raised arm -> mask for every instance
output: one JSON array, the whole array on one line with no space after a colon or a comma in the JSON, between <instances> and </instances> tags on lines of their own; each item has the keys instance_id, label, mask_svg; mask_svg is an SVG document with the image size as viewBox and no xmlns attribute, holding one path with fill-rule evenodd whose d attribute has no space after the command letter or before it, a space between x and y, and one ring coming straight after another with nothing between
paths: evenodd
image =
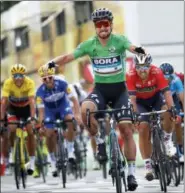
<instances>
[{"instance_id":1,"label":"raised arm","mask_svg":"<svg viewBox=\"0 0 185 193\"><path fill-rule=\"evenodd\" d=\"M55 64L62 65L63 65L70 62L74 60L75 58L73 53L69 54L62 55L57 57L52 60Z\"/></svg>"},{"instance_id":2,"label":"raised arm","mask_svg":"<svg viewBox=\"0 0 185 193\"><path fill-rule=\"evenodd\" d=\"M125 49L135 54L146 54L146 52L144 48L142 47L138 47L132 44L129 39L125 36L122 36L122 38L123 44Z\"/></svg>"},{"instance_id":3,"label":"raised arm","mask_svg":"<svg viewBox=\"0 0 185 193\"><path fill-rule=\"evenodd\" d=\"M84 42L78 45L78 47L72 52L74 53L66 54L62 55L55 58L51 61L48 63L50 68L54 67L57 65L55 64L60 65L64 65L74 60L87 54L87 52L86 51L89 46L88 40L87 42Z\"/></svg>"}]
</instances>

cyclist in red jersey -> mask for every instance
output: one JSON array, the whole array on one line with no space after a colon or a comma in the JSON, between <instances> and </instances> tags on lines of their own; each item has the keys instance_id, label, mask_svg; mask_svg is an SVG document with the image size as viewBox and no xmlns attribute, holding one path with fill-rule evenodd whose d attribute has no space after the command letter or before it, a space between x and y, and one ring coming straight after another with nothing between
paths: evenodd
<instances>
[{"instance_id":1,"label":"cyclist in red jersey","mask_svg":"<svg viewBox=\"0 0 185 193\"><path fill-rule=\"evenodd\" d=\"M163 74L161 69L151 64L152 62L152 57L148 54L144 55L136 55L134 59L135 63L135 67L127 73L127 84L130 96L131 102L133 105L135 113L149 112L153 109L157 110L166 109L172 109L176 114L176 110L174 107L173 101L168 85L168 83ZM149 182L154 179L150 156L151 158L152 148L150 138L148 121L149 117L147 116L141 116L141 122L138 126L139 138L139 144L141 155L145 162L146 175L145 177ZM164 133L164 142L166 151L170 155L175 155L176 149L173 144L171 139L172 133L172 127L171 114L167 112L163 114L164 119L163 123Z\"/></svg>"}]
</instances>

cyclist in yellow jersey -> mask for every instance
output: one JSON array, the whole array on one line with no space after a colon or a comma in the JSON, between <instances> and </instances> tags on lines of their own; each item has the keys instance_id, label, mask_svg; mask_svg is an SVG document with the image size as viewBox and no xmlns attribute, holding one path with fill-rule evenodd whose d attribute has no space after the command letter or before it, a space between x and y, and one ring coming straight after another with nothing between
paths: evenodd
<instances>
[{"instance_id":1,"label":"cyclist in yellow jersey","mask_svg":"<svg viewBox=\"0 0 185 193\"><path fill-rule=\"evenodd\" d=\"M6 110L8 113L8 120L9 122L14 121L21 119L26 120L30 117L34 124L35 114L35 82L25 75L26 71L26 69L24 65L20 64L16 64L11 67L11 73L12 77L6 79L3 85L2 94L1 115L1 120L5 119ZM30 157L30 162L28 170L28 175L32 175L34 169L35 155L35 140L31 124L30 124L26 127L28 134L28 150ZM7 151L5 151L5 161L7 164L13 162L13 148L15 135L16 127L15 125L9 125L10 133L10 142L11 150L9 160L8 162L8 158ZM7 148L9 148L8 145Z\"/></svg>"}]
</instances>

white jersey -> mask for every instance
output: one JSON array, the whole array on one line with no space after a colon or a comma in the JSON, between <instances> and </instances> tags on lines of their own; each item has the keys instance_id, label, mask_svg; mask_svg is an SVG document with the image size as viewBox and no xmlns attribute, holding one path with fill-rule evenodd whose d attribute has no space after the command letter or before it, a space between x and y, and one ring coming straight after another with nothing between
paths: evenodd
<instances>
[{"instance_id":1,"label":"white jersey","mask_svg":"<svg viewBox=\"0 0 185 193\"><path fill-rule=\"evenodd\" d=\"M74 83L76 84L68 84L69 87L71 91L72 92L68 95L69 99L72 97L75 97L78 101L81 105L81 102L88 96L87 92L84 91L82 87L79 83ZM63 80L65 80L65 77L62 75L54 75ZM70 100L70 106L73 107L73 102Z\"/></svg>"},{"instance_id":2,"label":"white jersey","mask_svg":"<svg viewBox=\"0 0 185 193\"><path fill-rule=\"evenodd\" d=\"M75 91L78 98L79 103L81 103L87 96L88 95L87 92L84 91L82 87L79 83L75 83L77 84L73 84L73 87Z\"/></svg>"}]
</instances>

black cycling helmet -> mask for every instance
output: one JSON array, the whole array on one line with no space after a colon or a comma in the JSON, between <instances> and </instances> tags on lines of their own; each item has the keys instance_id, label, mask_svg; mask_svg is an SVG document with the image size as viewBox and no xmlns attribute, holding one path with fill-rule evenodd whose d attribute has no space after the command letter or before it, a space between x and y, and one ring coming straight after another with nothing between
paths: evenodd
<instances>
[{"instance_id":1,"label":"black cycling helmet","mask_svg":"<svg viewBox=\"0 0 185 193\"><path fill-rule=\"evenodd\" d=\"M113 19L113 15L111 11L109 9L105 8L101 8L96 10L92 13L92 18L93 22L100 21L98 20L108 19L110 21L114 20Z\"/></svg>"},{"instance_id":2,"label":"black cycling helmet","mask_svg":"<svg viewBox=\"0 0 185 193\"><path fill-rule=\"evenodd\" d=\"M174 73L174 69L172 65L168 63L162 63L160 66L160 68L162 71L164 75L169 75Z\"/></svg>"},{"instance_id":3,"label":"black cycling helmet","mask_svg":"<svg viewBox=\"0 0 185 193\"><path fill-rule=\"evenodd\" d=\"M138 66L141 65L145 64L146 65L150 65L152 62L152 58L150 54L137 54L136 56L135 54L134 61L137 67L138 64Z\"/></svg>"}]
</instances>

